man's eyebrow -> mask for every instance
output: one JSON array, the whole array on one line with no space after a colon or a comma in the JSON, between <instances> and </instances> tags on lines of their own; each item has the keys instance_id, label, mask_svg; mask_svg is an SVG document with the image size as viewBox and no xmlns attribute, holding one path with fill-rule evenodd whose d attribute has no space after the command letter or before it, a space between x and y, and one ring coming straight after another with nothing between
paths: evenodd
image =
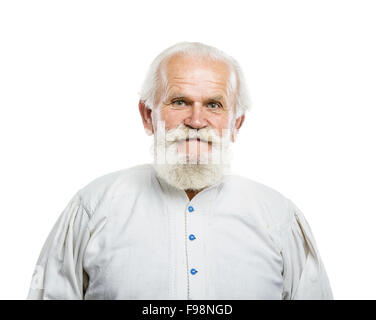
<instances>
[{"instance_id":1,"label":"man's eyebrow","mask_svg":"<svg viewBox=\"0 0 376 320\"><path fill-rule=\"evenodd\" d=\"M224 100L223 96L216 96L211 98L205 99L208 101L220 101Z\"/></svg>"},{"instance_id":2,"label":"man's eyebrow","mask_svg":"<svg viewBox=\"0 0 376 320\"><path fill-rule=\"evenodd\" d=\"M169 101L170 100L179 98L183 99L187 97L186 96L182 94L178 93L174 93L168 96Z\"/></svg>"},{"instance_id":3,"label":"man's eyebrow","mask_svg":"<svg viewBox=\"0 0 376 320\"><path fill-rule=\"evenodd\" d=\"M168 100L177 99L189 99L189 97L188 97L183 94L178 93L174 93L168 96ZM204 102L205 101L223 101L224 99L224 97L220 95L218 96L211 97L205 98Z\"/></svg>"}]
</instances>

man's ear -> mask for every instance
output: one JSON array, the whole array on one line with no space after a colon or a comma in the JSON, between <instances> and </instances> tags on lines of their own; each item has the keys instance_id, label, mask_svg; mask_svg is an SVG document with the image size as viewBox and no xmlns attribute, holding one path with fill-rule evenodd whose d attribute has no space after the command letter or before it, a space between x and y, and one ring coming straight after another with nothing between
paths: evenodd
<instances>
[{"instance_id":1,"label":"man's ear","mask_svg":"<svg viewBox=\"0 0 376 320\"><path fill-rule=\"evenodd\" d=\"M232 142L235 142L237 134L244 121L245 117L244 113L243 115L237 118L235 122L234 129L232 133L232 137L231 138Z\"/></svg>"},{"instance_id":2,"label":"man's ear","mask_svg":"<svg viewBox=\"0 0 376 320\"><path fill-rule=\"evenodd\" d=\"M139 107L140 115L141 115L145 131L147 135L151 135L155 132L154 131L152 123L152 118L151 116L152 110L145 105L144 101L140 100L139 103Z\"/></svg>"}]
</instances>

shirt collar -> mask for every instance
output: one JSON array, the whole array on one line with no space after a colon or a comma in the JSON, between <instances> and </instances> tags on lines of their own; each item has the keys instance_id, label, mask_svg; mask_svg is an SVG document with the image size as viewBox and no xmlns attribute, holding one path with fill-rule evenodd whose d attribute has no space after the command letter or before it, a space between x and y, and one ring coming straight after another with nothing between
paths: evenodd
<instances>
[{"instance_id":1,"label":"shirt collar","mask_svg":"<svg viewBox=\"0 0 376 320\"><path fill-rule=\"evenodd\" d=\"M206 188L201 191L197 194L190 201L184 190L179 189L173 186L168 183L162 178L158 176L152 164L151 166L153 169L154 177L158 182L164 195L170 203L173 202L177 203L178 202L186 207L190 205L197 207L200 211L208 213L211 212L212 203L215 199L220 191L226 179L227 175L224 175L217 183Z\"/></svg>"}]
</instances>

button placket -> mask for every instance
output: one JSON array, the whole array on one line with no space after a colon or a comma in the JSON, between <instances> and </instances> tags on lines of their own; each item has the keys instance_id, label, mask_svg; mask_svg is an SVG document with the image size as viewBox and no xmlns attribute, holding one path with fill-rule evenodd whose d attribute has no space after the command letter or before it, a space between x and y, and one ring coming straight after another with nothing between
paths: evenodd
<instances>
[{"instance_id":1,"label":"button placket","mask_svg":"<svg viewBox=\"0 0 376 320\"><path fill-rule=\"evenodd\" d=\"M197 299L202 298L203 294L205 291L205 274L204 251L204 245L202 239L202 221L203 217L199 207L197 204L188 204L187 209L186 215L187 215L186 223L187 221L186 238L188 257L188 265L189 287L189 299Z\"/></svg>"}]
</instances>

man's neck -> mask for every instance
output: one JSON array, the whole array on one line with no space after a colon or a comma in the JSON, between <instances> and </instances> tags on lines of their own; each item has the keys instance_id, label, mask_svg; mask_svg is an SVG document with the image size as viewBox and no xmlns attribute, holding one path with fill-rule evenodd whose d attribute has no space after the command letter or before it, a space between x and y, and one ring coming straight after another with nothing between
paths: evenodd
<instances>
[{"instance_id":1,"label":"man's neck","mask_svg":"<svg viewBox=\"0 0 376 320\"><path fill-rule=\"evenodd\" d=\"M186 193L190 201L191 200L192 200L193 197L201 191L203 190L201 189L199 190L185 190Z\"/></svg>"}]
</instances>

